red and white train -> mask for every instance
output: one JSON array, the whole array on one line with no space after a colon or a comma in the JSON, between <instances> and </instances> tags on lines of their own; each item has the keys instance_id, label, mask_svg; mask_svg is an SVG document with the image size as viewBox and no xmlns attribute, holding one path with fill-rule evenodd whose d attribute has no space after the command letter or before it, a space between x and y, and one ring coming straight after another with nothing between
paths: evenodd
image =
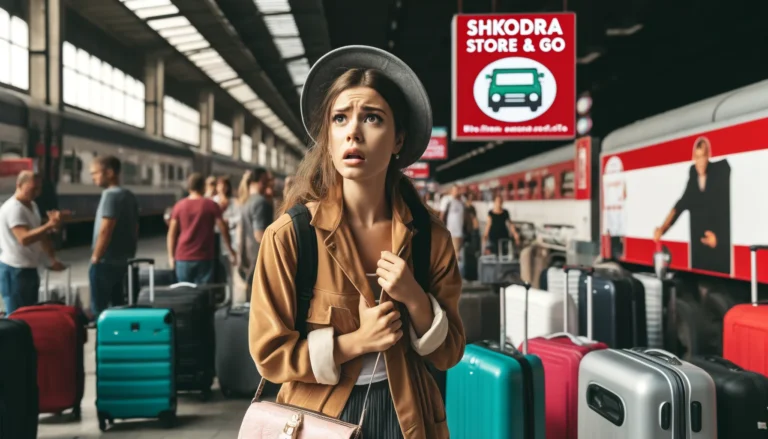
<instances>
[{"instance_id":1,"label":"red and white train","mask_svg":"<svg viewBox=\"0 0 768 439\"><path fill-rule=\"evenodd\" d=\"M574 143L470 178L440 185L438 192L447 193L454 184L460 184L473 199L480 221L484 221L495 193L501 193L514 221L533 224L539 232L551 230L553 225L570 232L561 235L561 252L573 241L599 243L599 255L630 264L652 267L658 238L671 254L671 269L711 277L750 280L749 244L768 244L768 161L768 84L766 80L642 120L612 132L601 141L582 137ZM758 280L768 284L768 255L758 255Z\"/></svg>"}]
</instances>

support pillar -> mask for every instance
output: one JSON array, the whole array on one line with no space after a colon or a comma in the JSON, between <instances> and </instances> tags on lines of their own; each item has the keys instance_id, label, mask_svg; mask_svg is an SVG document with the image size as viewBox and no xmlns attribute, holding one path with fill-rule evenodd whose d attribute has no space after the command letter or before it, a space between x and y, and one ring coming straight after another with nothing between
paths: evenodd
<instances>
[{"instance_id":1,"label":"support pillar","mask_svg":"<svg viewBox=\"0 0 768 439\"><path fill-rule=\"evenodd\" d=\"M159 56L148 56L145 63L144 75L145 95L145 131L150 134L160 136L164 136L164 81L165 77L164 68L164 59Z\"/></svg>"},{"instance_id":2,"label":"support pillar","mask_svg":"<svg viewBox=\"0 0 768 439\"><path fill-rule=\"evenodd\" d=\"M253 127L251 132L253 149L252 154L252 163L262 166L264 166L264 163L262 163L261 154L261 146L263 143L263 129L261 123L257 122Z\"/></svg>"},{"instance_id":3,"label":"support pillar","mask_svg":"<svg viewBox=\"0 0 768 439\"><path fill-rule=\"evenodd\" d=\"M200 151L205 154L211 154L212 150L212 136L214 116L214 95L212 91L208 90L200 91L198 102L198 111L200 115Z\"/></svg>"},{"instance_id":4,"label":"support pillar","mask_svg":"<svg viewBox=\"0 0 768 439\"><path fill-rule=\"evenodd\" d=\"M43 102L56 108L60 107L62 98L61 87L61 66L62 62L61 51L62 43L61 39L62 29L62 6L60 0L29 0L29 57L30 81L29 88L30 96L39 102Z\"/></svg>"},{"instance_id":5,"label":"support pillar","mask_svg":"<svg viewBox=\"0 0 768 439\"><path fill-rule=\"evenodd\" d=\"M234 160L241 160L241 138L244 133L245 117L243 113L238 111L234 114L232 122L233 142L232 140L233 148L232 156Z\"/></svg>"},{"instance_id":6,"label":"support pillar","mask_svg":"<svg viewBox=\"0 0 768 439\"><path fill-rule=\"evenodd\" d=\"M268 132L265 136L265 143L267 146L267 168L275 172L277 165L277 160L275 142L276 141L274 133Z\"/></svg>"}]
</instances>

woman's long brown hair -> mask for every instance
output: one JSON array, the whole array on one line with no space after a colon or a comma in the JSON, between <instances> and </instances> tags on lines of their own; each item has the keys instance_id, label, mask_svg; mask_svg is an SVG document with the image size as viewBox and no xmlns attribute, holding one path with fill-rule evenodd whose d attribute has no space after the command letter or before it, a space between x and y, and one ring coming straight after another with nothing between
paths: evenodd
<instances>
[{"instance_id":1,"label":"woman's long brown hair","mask_svg":"<svg viewBox=\"0 0 768 439\"><path fill-rule=\"evenodd\" d=\"M379 71L372 69L350 69L337 78L329 88L316 114L312 115L313 123L311 130L315 142L310 148L298 167L293 184L285 195L285 200L281 209L281 214L286 212L289 208L299 203L304 204L314 201L322 201L327 197L331 188L338 184L338 173L335 168L329 151L331 112L331 107L341 93L349 88L368 87L376 91L386 100L393 112L396 134L403 134L407 139L409 108L400 88ZM391 162L387 170L386 187L387 201L391 201L391 195L396 187L417 192L410 180L404 176L398 167Z\"/></svg>"}]
</instances>

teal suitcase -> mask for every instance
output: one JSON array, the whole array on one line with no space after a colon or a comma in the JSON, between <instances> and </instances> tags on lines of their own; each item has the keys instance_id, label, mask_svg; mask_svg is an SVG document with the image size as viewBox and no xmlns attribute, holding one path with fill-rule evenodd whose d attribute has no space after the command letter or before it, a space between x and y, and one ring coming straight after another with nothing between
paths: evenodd
<instances>
[{"instance_id":1,"label":"teal suitcase","mask_svg":"<svg viewBox=\"0 0 768 439\"><path fill-rule=\"evenodd\" d=\"M171 310L129 305L125 307L110 308L100 314L97 324L96 355L96 405L100 429L104 432L115 419L158 418L165 427L172 427L175 422L177 405L175 372L176 342L175 318ZM151 292L155 285L151 282Z\"/></svg>"},{"instance_id":2,"label":"teal suitcase","mask_svg":"<svg viewBox=\"0 0 768 439\"><path fill-rule=\"evenodd\" d=\"M466 346L461 362L448 371L446 408L449 431L452 439L496 438L510 439L545 439L545 389L543 364L536 355L523 355L508 342L501 351L499 341L482 341ZM501 301L501 338L505 333L505 302L502 288ZM527 324L527 297L526 293L526 328ZM531 285L525 284L526 291ZM527 340L524 345L527 351Z\"/></svg>"}]
</instances>

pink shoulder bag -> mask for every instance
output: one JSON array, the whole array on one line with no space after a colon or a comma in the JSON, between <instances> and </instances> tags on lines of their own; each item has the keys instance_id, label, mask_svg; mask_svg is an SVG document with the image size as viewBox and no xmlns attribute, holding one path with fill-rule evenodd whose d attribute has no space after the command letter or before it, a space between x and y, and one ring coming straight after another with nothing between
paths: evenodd
<instances>
[{"instance_id":1,"label":"pink shoulder bag","mask_svg":"<svg viewBox=\"0 0 768 439\"><path fill-rule=\"evenodd\" d=\"M355 425L312 411L286 404L258 401L265 385L265 378L261 379L258 389L245 415L239 432L238 439L362 439L361 431L366 412L368 399L375 372L381 357L380 352L376 360L364 401L359 423Z\"/></svg>"}]
</instances>

